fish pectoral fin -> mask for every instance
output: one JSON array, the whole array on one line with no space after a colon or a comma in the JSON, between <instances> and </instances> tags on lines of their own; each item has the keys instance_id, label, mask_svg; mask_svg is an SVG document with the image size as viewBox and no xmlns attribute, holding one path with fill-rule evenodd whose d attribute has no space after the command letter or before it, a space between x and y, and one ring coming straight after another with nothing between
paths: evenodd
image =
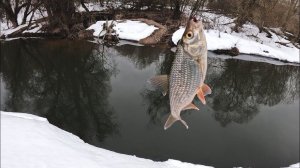
<instances>
[{"instance_id":1,"label":"fish pectoral fin","mask_svg":"<svg viewBox=\"0 0 300 168\"><path fill-rule=\"evenodd\" d=\"M204 93L204 97L205 96L212 93L212 91L210 87L206 84L204 84L201 86L202 92Z\"/></svg>"},{"instance_id":2,"label":"fish pectoral fin","mask_svg":"<svg viewBox=\"0 0 300 168\"><path fill-rule=\"evenodd\" d=\"M154 77L153 77L149 80L152 85L162 91L162 94L165 96L167 94L169 85L168 80L168 75L159 75Z\"/></svg>"},{"instance_id":3,"label":"fish pectoral fin","mask_svg":"<svg viewBox=\"0 0 300 168\"><path fill-rule=\"evenodd\" d=\"M204 104L206 104L206 101L202 90L201 87L198 91L197 96L200 101Z\"/></svg>"},{"instance_id":4,"label":"fish pectoral fin","mask_svg":"<svg viewBox=\"0 0 300 168\"><path fill-rule=\"evenodd\" d=\"M200 109L192 103L188 104L185 108L184 106L183 110L193 109L198 110Z\"/></svg>"},{"instance_id":5,"label":"fish pectoral fin","mask_svg":"<svg viewBox=\"0 0 300 168\"><path fill-rule=\"evenodd\" d=\"M171 114L170 114L164 126L164 128L165 130L172 126L176 121L180 120L182 124L186 127L187 130L188 128L188 126L186 122L180 118L176 118Z\"/></svg>"}]
</instances>

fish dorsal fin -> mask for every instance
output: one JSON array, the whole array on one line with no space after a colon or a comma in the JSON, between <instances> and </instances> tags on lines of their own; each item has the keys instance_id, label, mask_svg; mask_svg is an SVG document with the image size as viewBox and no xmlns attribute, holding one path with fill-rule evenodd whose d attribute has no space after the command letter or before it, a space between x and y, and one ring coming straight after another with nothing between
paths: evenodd
<instances>
[{"instance_id":1,"label":"fish dorsal fin","mask_svg":"<svg viewBox=\"0 0 300 168\"><path fill-rule=\"evenodd\" d=\"M193 103L188 104L185 108L182 109L185 110L192 109L199 110L198 106L197 108Z\"/></svg>"},{"instance_id":2,"label":"fish dorsal fin","mask_svg":"<svg viewBox=\"0 0 300 168\"><path fill-rule=\"evenodd\" d=\"M206 104L206 101L202 90L201 87L198 91L197 96L200 101L204 104Z\"/></svg>"},{"instance_id":3,"label":"fish dorsal fin","mask_svg":"<svg viewBox=\"0 0 300 168\"><path fill-rule=\"evenodd\" d=\"M168 90L169 81L168 80L168 75L159 75L154 77L153 77L149 80L152 85L157 88L161 90L163 95L165 96L167 94Z\"/></svg>"},{"instance_id":4,"label":"fish dorsal fin","mask_svg":"<svg viewBox=\"0 0 300 168\"><path fill-rule=\"evenodd\" d=\"M164 126L164 128L165 130L172 126L175 122L179 120L180 122L181 120L181 122L186 128L187 130L188 128L188 126L185 121L180 118L176 118L171 114L170 114Z\"/></svg>"},{"instance_id":5,"label":"fish dorsal fin","mask_svg":"<svg viewBox=\"0 0 300 168\"><path fill-rule=\"evenodd\" d=\"M203 84L201 87L202 91L204 95L205 96L212 93L211 89L207 84Z\"/></svg>"}]
</instances>

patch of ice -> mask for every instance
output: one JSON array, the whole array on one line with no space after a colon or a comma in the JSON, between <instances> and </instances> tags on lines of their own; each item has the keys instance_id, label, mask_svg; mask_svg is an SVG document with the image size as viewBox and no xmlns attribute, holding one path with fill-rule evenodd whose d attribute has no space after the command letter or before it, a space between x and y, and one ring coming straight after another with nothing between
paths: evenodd
<instances>
[{"instance_id":1,"label":"patch of ice","mask_svg":"<svg viewBox=\"0 0 300 168\"><path fill-rule=\"evenodd\" d=\"M93 168L120 168L118 167L127 168L137 167L150 168L171 168L207 168L210 166L197 165L170 159L164 162L156 162L151 160L123 154L116 153L111 151L95 147L84 142L76 136L58 128L48 123L46 119L29 114L19 113L10 113L1 111L1 168L27 168L36 167L59 168L69 167L72 168L80 168L84 167Z\"/></svg>"},{"instance_id":2,"label":"patch of ice","mask_svg":"<svg viewBox=\"0 0 300 168\"><path fill-rule=\"evenodd\" d=\"M118 21L114 22L115 26L113 28L120 39L129 40L138 41L149 36L158 28L152 25L148 25L145 23L138 21L124 20L126 21ZM97 21L96 23L90 26L87 30L94 30L94 36L99 37L103 36L106 32L107 31L103 31L103 24L107 21ZM109 26L110 25L112 21L108 21Z\"/></svg>"},{"instance_id":3,"label":"patch of ice","mask_svg":"<svg viewBox=\"0 0 300 168\"><path fill-rule=\"evenodd\" d=\"M256 62L261 62L276 65L282 66L282 65L299 66L300 66L299 64L295 63L283 62L278 60L272 59L265 57L258 56L252 55L246 55L242 54L237 56L221 55L216 54L212 53L208 55L211 57L223 59L234 59L247 61Z\"/></svg>"},{"instance_id":4,"label":"patch of ice","mask_svg":"<svg viewBox=\"0 0 300 168\"><path fill-rule=\"evenodd\" d=\"M126 45L139 46L143 46L145 45L135 42L133 42L125 40L121 40L115 45L119 46Z\"/></svg>"}]
</instances>

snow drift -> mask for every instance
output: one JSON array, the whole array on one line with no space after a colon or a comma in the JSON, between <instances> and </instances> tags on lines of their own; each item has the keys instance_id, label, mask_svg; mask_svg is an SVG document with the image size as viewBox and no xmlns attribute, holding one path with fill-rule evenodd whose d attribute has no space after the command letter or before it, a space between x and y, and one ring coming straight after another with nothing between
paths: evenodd
<instances>
[{"instance_id":1,"label":"snow drift","mask_svg":"<svg viewBox=\"0 0 300 168\"><path fill-rule=\"evenodd\" d=\"M20 113L1 112L1 168L30 168L34 167L61 168L80 168L84 167L89 168L120 168L118 167L127 168L137 167L142 168L208 168L209 166L196 165L175 160L170 159L164 162L157 162L147 159L140 158L133 156L118 153L95 147L84 142L76 136L48 123L47 119L30 114Z\"/></svg>"},{"instance_id":2,"label":"snow drift","mask_svg":"<svg viewBox=\"0 0 300 168\"><path fill-rule=\"evenodd\" d=\"M149 25L145 23L138 21L127 20L123 21L119 21L113 22L115 25L113 28L120 39L129 40L138 41L149 36L158 28L152 25ZM93 36L99 37L103 36L106 32L107 31L103 30L103 24L107 21L97 21L96 23L90 26L87 30L94 30ZM112 21L108 21L109 26L110 25Z\"/></svg>"}]
</instances>

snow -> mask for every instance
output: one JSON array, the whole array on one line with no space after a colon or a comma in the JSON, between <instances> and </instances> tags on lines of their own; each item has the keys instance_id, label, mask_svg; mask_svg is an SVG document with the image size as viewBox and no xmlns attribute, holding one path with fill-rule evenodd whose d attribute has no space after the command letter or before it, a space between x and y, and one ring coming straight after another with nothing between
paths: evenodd
<instances>
[{"instance_id":1,"label":"snow","mask_svg":"<svg viewBox=\"0 0 300 168\"><path fill-rule=\"evenodd\" d=\"M291 62L296 63L300 63L299 53L299 49L294 46L287 40L282 37L278 36L274 33L270 32L273 36L270 38L266 37L267 33L259 33L259 29L254 25L250 23L245 24L242 29L240 33L232 32L231 28L232 24L233 26L232 19L222 16L218 16L218 18L216 14L207 15L207 13L203 13L210 19L216 16L213 23L218 25L205 31L207 43L208 50L227 49L231 49L232 47L236 47L239 49L240 53L258 55L270 58ZM176 44L181 38L184 32L185 27L181 27L173 33L172 38L173 43ZM287 46L281 45L275 42L287 43Z\"/></svg>"},{"instance_id":2,"label":"snow","mask_svg":"<svg viewBox=\"0 0 300 168\"><path fill-rule=\"evenodd\" d=\"M120 7L121 6L126 8L130 8L132 6L130 5L124 5L118 1L114 1L114 3L109 3L109 0L108 2L102 1L101 3L96 1L92 2L90 2L84 3L86 7L87 7L90 12L95 11L102 11L113 8L116 9ZM86 11L81 4L77 4L79 5L76 5L76 11L79 12L86 12Z\"/></svg>"},{"instance_id":3,"label":"snow","mask_svg":"<svg viewBox=\"0 0 300 168\"><path fill-rule=\"evenodd\" d=\"M36 24L36 27L32 29L23 31L22 33L35 33L39 32L42 27L42 24L38 24L37 26Z\"/></svg>"},{"instance_id":4,"label":"snow","mask_svg":"<svg viewBox=\"0 0 300 168\"><path fill-rule=\"evenodd\" d=\"M157 162L147 159L140 158L133 156L121 154L100 148L95 147L84 142L76 136L52 125L44 118L29 114L4 112L1 111L1 168L30 168L34 167L61 168L69 167L76 168L88 167L89 168L120 168L118 167L127 168L135 167L148 168L207 168L210 166L197 165L183 162L171 159L163 162Z\"/></svg>"},{"instance_id":5,"label":"snow","mask_svg":"<svg viewBox=\"0 0 300 168\"><path fill-rule=\"evenodd\" d=\"M152 25L148 25L145 23L138 21L127 20L123 21L117 21L112 23L116 25L113 28L120 39L129 40L138 41L149 36L158 28ZM95 31L93 35L97 37L102 36L106 33L105 29L103 32L103 24L107 22L105 21L97 21L96 23L90 26L87 30L91 30L91 29ZM109 26L110 25L112 21L108 21Z\"/></svg>"},{"instance_id":6,"label":"snow","mask_svg":"<svg viewBox=\"0 0 300 168\"><path fill-rule=\"evenodd\" d=\"M1 34L0 35L5 35L5 36L19 30L23 28L28 26L28 24L25 24L21 25L17 27L12 29L2 30L1 29Z\"/></svg>"},{"instance_id":7,"label":"snow","mask_svg":"<svg viewBox=\"0 0 300 168\"><path fill-rule=\"evenodd\" d=\"M91 13L91 11L101 11L107 9L107 8L106 6L102 6L101 3L95 2L91 3L85 3L85 5ZM81 3L76 9L76 11L81 12L86 12L86 10L82 7Z\"/></svg>"},{"instance_id":8,"label":"snow","mask_svg":"<svg viewBox=\"0 0 300 168\"><path fill-rule=\"evenodd\" d=\"M13 33L13 32L18 30L24 27L28 26L28 24L32 15L33 14L32 21L32 25L34 25L36 20L46 17L47 17L47 11L46 13L45 9L41 8L41 10L36 10L34 13L30 13L26 19L26 23L18 26L18 27L12 29L12 24L5 19L6 18L1 18L0 23L0 36L4 35L6 36L9 34ZM17 20L20 25L22 22L25 10L23 7L18 14ZM38 25L39 29L37 28L36 28L32 30L25 30L23 33L27 32L32 33L38 32L40 29L42 25L40 24L46 24L44 23L39 23Z\"/></svg>"},{"instance_id":9,"label":"snow","mask_svg":"<svg viewBox=\"0 0 300 168\"><path fill-rule=\"evenodd\" d=\"M300 163L296 163L296 164L291 165L288 167L286 168L300 168Z\"/></svg>"},{"instance_id":10,"label":"snow","mask_svg":"<svg viewBox=\"0 0 300 168\"><path fill-rule=\"evenodd\" d=\"M180 39L181 39L184 32L185 31L185 27L180 27L178 30L173 33L172 37L172 41L176 46L178 42Z\"/></svg>"}]
</instances>

